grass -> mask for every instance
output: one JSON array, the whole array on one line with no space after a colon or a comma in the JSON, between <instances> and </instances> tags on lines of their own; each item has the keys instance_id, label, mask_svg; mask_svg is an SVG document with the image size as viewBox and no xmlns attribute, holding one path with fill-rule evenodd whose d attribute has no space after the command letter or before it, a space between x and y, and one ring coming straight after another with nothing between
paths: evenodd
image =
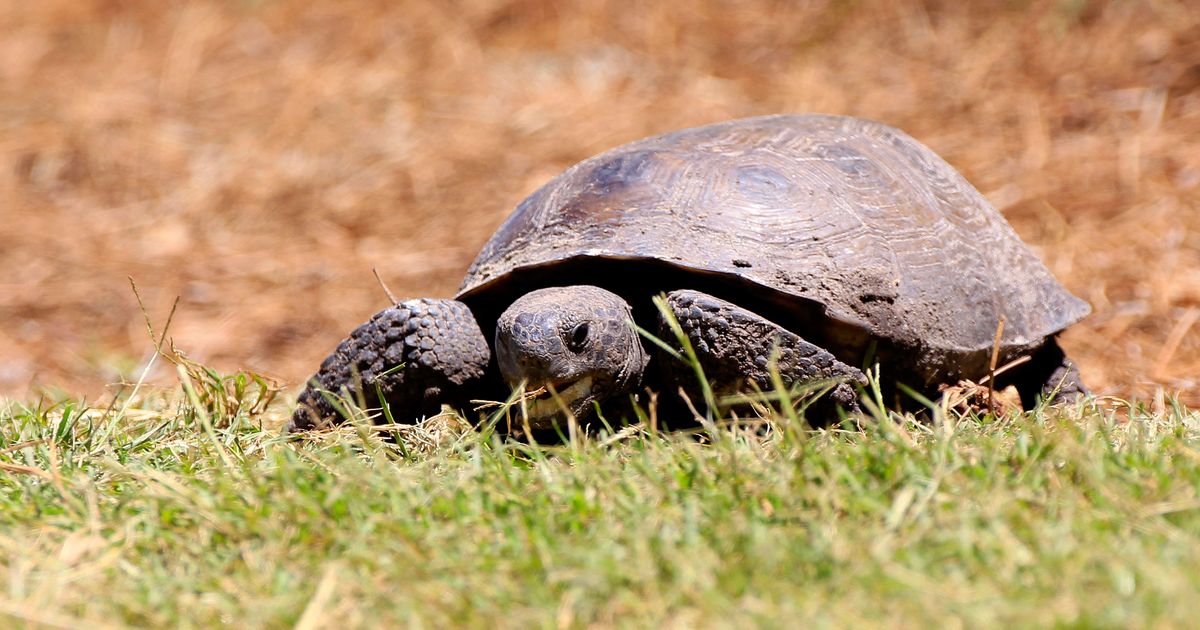
<instances>
[{"instance_id":1,"label":"grass","mask_svg":"<svg viewBox=\"0 0 1200 630\"><path fill-rule=\"evenodd\" d=\"M461 626L793 626L800 622L837 626L1181 626L1191 624L1200 592L1200 414L1177 405L1157 411L1113 400L1001 417L937 413L931 422L882 412L857 426L815 431L775 413L754 431L726 425L701 435L653 433L640 427L546 447L465 429L450 415L399 432L395 443L363 425L292 442L278 434L287 410L262 380L188 366L180 390L144 390L134 399L96 410L74 400L9 405L0 412L0 578L0 620L33 627L203 627L232 622L260 627Z\"/></svg>"}]
</instances>

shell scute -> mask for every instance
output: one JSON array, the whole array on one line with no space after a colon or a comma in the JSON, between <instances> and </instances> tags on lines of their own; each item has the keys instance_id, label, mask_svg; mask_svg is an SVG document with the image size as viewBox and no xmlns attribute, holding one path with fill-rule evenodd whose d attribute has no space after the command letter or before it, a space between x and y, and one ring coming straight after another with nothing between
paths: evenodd
<instances>
[{"instance_id":1,"label":"shell scute","mask_svg":"<svg viewBox=\"0 0 1200 630\"><path fill-rule=\"evenodd\" d=\"M482 250L464 279L459 298L469 301L496 289L509 275L533 268L545 270L570 261L662 261L695 273L736 279L747 292L759 287L821 305L825 316L846 330L855 329L902 346L927 350L937 356L961 356L990 348L1001 318L1005 321L1003 343L1006 348L1031 348L1086 315L1090 309L1061 286L1000 215L957 171L926 147L900 131L877 122L839 116L789 115L746 119L675 132L624 145L573 166L523 201Z\"/></svg>"}]
</instances>

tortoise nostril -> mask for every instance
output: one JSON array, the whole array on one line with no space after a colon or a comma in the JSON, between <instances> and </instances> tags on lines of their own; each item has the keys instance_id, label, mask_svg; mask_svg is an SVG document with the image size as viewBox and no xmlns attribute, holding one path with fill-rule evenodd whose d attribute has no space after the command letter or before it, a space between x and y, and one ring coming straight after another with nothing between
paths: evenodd
<instances>
[{"instance_id":1,"label":"tortoise nostril","mask_svg":"<svg viewBox=\"0 0 1200 630\"><path fill-rule=\"evenodd\" d=\"M583 349L587 341L589 333L589 326L586 321L577 325L572 329L568 343L568 347L573 351L577 352Z\"/></svg>"}]
</instances>

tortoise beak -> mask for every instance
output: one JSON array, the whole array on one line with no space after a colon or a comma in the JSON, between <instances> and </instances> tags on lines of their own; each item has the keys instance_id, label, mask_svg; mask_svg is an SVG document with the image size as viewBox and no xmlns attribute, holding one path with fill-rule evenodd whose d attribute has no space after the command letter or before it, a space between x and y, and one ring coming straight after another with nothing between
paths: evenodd
<instances>
[{"instance_id":1,"label":"tortoise beak","mask_svg":"<svg viewBox=\"0 0 1200 630\"><path fill-rule=\"evenodd\" d=\"M557 384L548 384L546 393L530 401L527 408L531 420L544 421L570 413L579 418L587 414L595 398L592 391L593 380L591 376L584 376L578 379Z\"/></svg>"}]
</instances>

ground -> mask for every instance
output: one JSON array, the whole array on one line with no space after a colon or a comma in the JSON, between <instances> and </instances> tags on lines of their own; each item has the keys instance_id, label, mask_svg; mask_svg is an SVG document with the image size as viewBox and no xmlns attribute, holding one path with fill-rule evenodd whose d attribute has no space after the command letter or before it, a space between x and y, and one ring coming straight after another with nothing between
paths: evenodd
<instances>
[{"instance_id":1,"label":"ground","mask_svg":"<svg viewBox=\"0 0 1200 630\"><path fill-rule=\"evenodd\" d=\"M1069 289L1092 304L1095 314L1066 334L1064 343L1098 393L1147 399L1178 392L1187 403L1200 403L1200 93L1200 14L1190 2L710 2L687 9L653 2L204 2L180 3L49 0L13 4L0 13L0 301L0 393L26 399L47 386L98 399L137 374L151 347L128 279L133 278L159 326L177 297L181 302L170 332L177 347L223 370L254 369L293 387L303 381L345 332L388 303L372 269L400 296L450 296L484 240L521 198L571 163L618 144L657 132L755 114L813 111L868 116L903 128L948 159L1002 211Z\"/></svg>"}]
</instances>

